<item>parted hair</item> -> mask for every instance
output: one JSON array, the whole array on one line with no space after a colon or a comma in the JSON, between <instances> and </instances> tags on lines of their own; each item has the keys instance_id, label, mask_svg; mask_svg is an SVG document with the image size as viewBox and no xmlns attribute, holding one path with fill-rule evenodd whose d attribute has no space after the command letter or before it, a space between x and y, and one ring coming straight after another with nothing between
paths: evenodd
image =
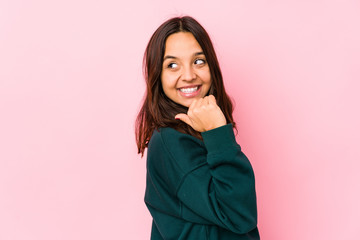
<instances>
[{"instance_id":1,"label":"parted hair","mask_svg":"<svg viewBox=\"0 0 360 240\"><path fill-rule=\"evenodd\" d=\"M202 49L206 58L210 71L211 79L212 83L208 93L214 95L220 108L224 114L228 124L231 123L236 130L236 126L232 116L233 106L231 101L225 90L221 71L211 39L205 29L193 18L189 16L171 18L163 23L154 33L149 41L144 54L143 63L143 71L146 84L146 90L142 106L135 121L135 134L139 154L143 157L144 152L147 147L154 130L163 127L171 127L183 133L189 134L201 140L201 134L185 123L180 120L175 120L175 115L179 113L187 113L188 108L173 101L166 96L162 88L161 79L162 68L165 49L165 44L168 37L172 34L180 32L188 32L192 33Z\"/></svg>"}]
</instances>

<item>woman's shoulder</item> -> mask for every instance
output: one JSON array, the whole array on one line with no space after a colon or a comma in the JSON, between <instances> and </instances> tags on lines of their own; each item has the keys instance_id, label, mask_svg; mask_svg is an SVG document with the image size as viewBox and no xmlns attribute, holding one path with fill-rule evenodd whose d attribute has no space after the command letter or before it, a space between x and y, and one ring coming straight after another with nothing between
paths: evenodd
<instances>
[{"instance_id":1,"label":"woman's shoulder","mask_svg":"<svg viewBox=\"0 0 360 240\"><path fill-rule=\"evenodd\" d=\"M207 152L203 141L195 137L188 134L182 133L173 128L166 127L164 128L160 128L154 131L149 143L148 148L148 156L157 157L155 158L163 157L167 157L176 161L176 162L180 160L182 162L187 161L184 159L194 159L195 156L205 156Z\"/></svg>"},{"instance_id":2,"label":"woman's shoulder","mask_svg":"<svg viewBox=\"0 0 360 240\"><path fill-rule=\"evenodd\" d=\"M169 127L160 127L162 128L155 129L150 140L149 145L150 145L155 142L158 143L164 144L166 146L170 146L188 142L194 144L199 145L203 145L203 141L189 134L183 133L173 128Z\"/></svg>"},{"instance_id":3,"label":"woman's shoulder","mask_svg":"<svg viewBox=\"0 0 360 240\"><path fill-rule=\"evenodd\" d=\"M188 150L194 147L198 146L202 148L206 147L208 150L213 149L217 149L223 145L232 146L237 145L234 133L232 124L228 124L221 127L208 131L201 133L203 140L201 140L189 134L183 133L173 128L169 127L162 127L154 130L151 138L149 143L149 147L152 145L156 145L160 144L169 148L185 150Z\"/></svg>"}]
</instances>

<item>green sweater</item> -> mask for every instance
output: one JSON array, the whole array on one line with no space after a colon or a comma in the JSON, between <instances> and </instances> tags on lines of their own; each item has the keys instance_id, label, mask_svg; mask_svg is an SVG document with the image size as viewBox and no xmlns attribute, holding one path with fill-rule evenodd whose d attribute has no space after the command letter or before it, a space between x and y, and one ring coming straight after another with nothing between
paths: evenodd
<instances>
[{"instance_id":1,"label":"green sweater","mask_svg":"<svg viewBox=\"0 0 360 240\"><path fill-rule=\"evenodd\" d=\"M203 141L189 135L181 133L171 128L160 128L159 131L155 130L148 145L147 162L147 177L145 197L145 202L153 218L151 240L227 240L260 239L257 227L257 212L254 173L250 163L237 144L231 123L224 126L202 133Z\"/></svg>"}]
</instances>

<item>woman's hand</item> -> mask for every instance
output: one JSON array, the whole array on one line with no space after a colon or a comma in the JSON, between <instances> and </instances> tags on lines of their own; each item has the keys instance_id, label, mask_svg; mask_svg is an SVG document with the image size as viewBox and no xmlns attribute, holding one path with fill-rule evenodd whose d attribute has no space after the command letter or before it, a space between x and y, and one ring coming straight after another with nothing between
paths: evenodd
<instances>
[{"instance_id":1,"label":"woman's hand","mask_svg":"<svg viewBox=\"0 0 360 240\"><path fill-rule=\"evenodd\" d=\"M180 113L175 116L176 119L179 119L184 122L191 126L195 131L201 132L208 131L221 126L226 125L226 119L223 113L217 104L214 95L210 95L203 98L197 99L194 100L189 107L187 114Z\"/></svg>"}]
</instances>

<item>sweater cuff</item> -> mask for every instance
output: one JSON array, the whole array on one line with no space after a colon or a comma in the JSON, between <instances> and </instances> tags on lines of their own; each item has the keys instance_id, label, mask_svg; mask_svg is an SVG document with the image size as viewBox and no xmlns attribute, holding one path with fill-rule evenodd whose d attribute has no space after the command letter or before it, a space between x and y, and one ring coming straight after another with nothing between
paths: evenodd
<instances>
[{"instance_id":1,"label":"sweater cuff","mask_svg":"<svg viewBox=\"0 0 360 240\"><path fill-rule=\"evenodd\" d=\"M228 124L223 126L207 131L201 133L206 148L208 152L208 153L213 152L218 152L231 146L237 145L233 129L233 125L232 124Z\"/></svg>"}]
</instances>

